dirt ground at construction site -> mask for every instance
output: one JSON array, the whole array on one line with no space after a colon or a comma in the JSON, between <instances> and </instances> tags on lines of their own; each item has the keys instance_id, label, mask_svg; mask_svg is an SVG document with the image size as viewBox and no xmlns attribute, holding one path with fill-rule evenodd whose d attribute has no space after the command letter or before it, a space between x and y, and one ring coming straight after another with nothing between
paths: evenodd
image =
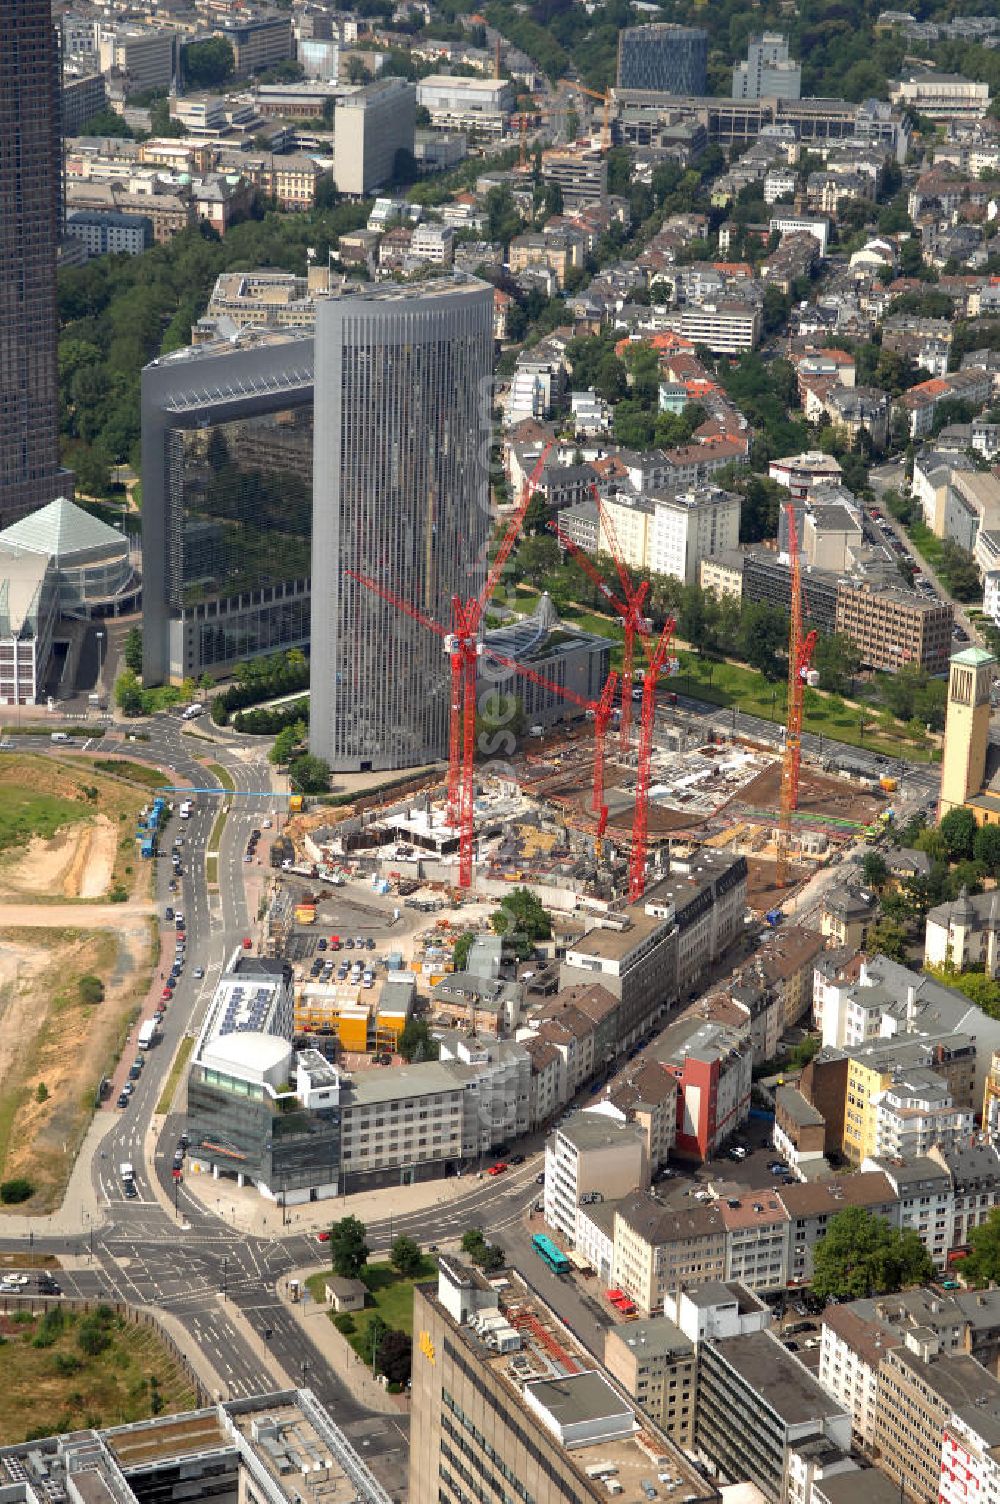
<instances>
[{"instance_id":1,"label":"dirt ground at construction site","mask_svg":"<svg viewBox=\"0 0 1000 1504\"><path fill-rule=\"evenodd\" d=\"M800 775L797 809L800 816L809 815L833 821L844 820L862 826L872 823L886 806L886 798L879 793L861 791L855 782L824 775L803 766ZM780 806L782 770L781 763L776 760L742 789L734 802L756 809L777 812Z\"/></svg>"}]
</instances>

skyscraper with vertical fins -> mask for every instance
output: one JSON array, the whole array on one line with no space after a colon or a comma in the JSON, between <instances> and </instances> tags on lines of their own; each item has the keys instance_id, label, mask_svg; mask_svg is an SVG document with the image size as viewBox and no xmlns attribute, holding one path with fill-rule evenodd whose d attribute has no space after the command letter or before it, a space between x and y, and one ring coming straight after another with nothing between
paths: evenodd
<instances>
[{"instance_id":1,"label":"skyscraper with vertical fins","mask_svg":"<svg viewBox=\"0 0 1000 1504\"><path fill-rule=\"evenodd\" d=\"M63 214L61 146L61 81L59 42L52 20L50 0L0 0L0 526L70 491L72 478L58 467L58 416L56 264Z\"/></svg>"}]
</instances>

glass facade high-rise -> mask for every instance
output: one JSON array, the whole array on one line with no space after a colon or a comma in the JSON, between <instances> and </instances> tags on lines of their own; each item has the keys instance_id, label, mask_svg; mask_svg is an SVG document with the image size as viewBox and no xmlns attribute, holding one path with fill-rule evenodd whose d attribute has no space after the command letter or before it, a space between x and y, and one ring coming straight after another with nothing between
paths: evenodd
<instances>
[{"instance_id":1,"label":"glass facade high-rise","mask_svg":"<svg viewBox=\"0 0 1000 1504\"><path fill-rule=\"evenodd\" d=\"M313 455L313 342L311 336L257 333L239 339L186 349L152 363L143 373L142 412L144 679L151 684L229 672L237 661L309 643Z\"/></svg>"},{"instance_id":2,"label":"glass facade high-rise","mask_svg":"<svg viewBox=\"0 0 1000 1504\"><path fill-rule=\"evenodd\" d=\"M652 90L683 96L704 96L707 84L708 36L704 29L664 23L623 29L619 35L617 84L619 88Z\"/></svg>"},{"instance_id":3,"label":"glass facade high-rise","mask_svg":"<svg viewBox=\"0 0 1000 1504\"><path fill-rule=\"evenodd\" d=\"M0 0L0 527L70 491L72 478L58 467L58 417L56 263L63 211L60 122L61 90L59 42L52 20L50 0Z\"/></svg>"},{"instance_id":4,"label":"glass facade high-rise","mask_svg":"<svg viewBox=\"0 0 1000 1504\"><path fill-rule=\"evenodd\" d=\"M474 596L484 579L489 530L489 479L493 306L492 288L473 277L357 290L319 305L316 332L315 444L310 749L337 770L391 769L419 765L448 753L449 662L440 636L348 575L348 568L371 577L438 624L450 625L452 596Z\"/></svg>"}]
</instances>

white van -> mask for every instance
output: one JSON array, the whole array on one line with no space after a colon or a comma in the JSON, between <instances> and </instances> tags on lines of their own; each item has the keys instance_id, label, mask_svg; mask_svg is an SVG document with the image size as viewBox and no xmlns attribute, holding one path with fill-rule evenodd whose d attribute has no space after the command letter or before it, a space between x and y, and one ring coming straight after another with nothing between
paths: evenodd
<instances>
[{"instance_id":1,"label":"white van","mask_svg":"<svg viewBox=\"0 0 1000 1504\"><path fill-rule=\"evenodd\" d=\"M191 703L182 713L182 719L187 720L195 719L203 714L205 708L203 704L199 703Z\"/></svg>"},{"instance_id":2,"label":"white van","mask_svg":"<svg viewBox=\"0 0 1000 1504\"><path fill-rule=\"evenodd\" d=\"M68 734L64 732L53 732L51 735L51 742L59 744L64 744L69 742L70 738Z\"/></svg>"}]
</instances>

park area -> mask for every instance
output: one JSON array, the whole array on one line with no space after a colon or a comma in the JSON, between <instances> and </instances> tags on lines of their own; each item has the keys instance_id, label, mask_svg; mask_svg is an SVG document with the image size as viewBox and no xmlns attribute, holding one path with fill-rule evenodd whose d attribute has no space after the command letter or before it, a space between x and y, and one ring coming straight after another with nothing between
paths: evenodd
<instances>
[{"instance_id":1,"label":"park area","mask_svg":"<svg viewBox=\"0 0 1000 1504\"><path fill-rule=\"evenodd\" d=\"M149 985L156 935L148 900L149 864L142 864L135 841L137 816L150 797L149 784L130 777L130 767L100 770L91 759L14 754L0 759L0 1208L43 1213L57 1205L93 1112L102 1076L110 1073L121 1051L137 1004Z\"/></svg>"},{"instance_id":2,"label":"park area","mask_svg":"<svg viewBox=\"0 0 1000 1504\"><path fill-rule=\"evenodd\" d=\"M404 1275L387 1263L366 1265L358 1276L368 1290L365 1309L338 1317L331 1307L329 1316L361 1360L371 1366L373 1357L373 1326L376 1345L382 1326L405 1333L407 1337L412 1337L414 1285L434 1277L438 1265L433 1257L422 1255L419 1266L412 1272ZM314 1299L320 1304L325 1303L325 1284L333 1275L327 1270L309 1277L306 1283Z\"/></svg>"},{"instance_id":3,"label":"park area","mask_svg":"<svg viewBox=\"0 0 1000 1504\"><path fill-rule=\"evenodd\" d=\"M178 1361L171 1355L154 1328L129 1322L104 1305L85 1315L56 1303L44 1314L24 1311L0 1314L0 1361L5 1379L0 1389L0 1444L9 1445L46 1435L73 1431L84 1427L117 1425L193 1407L198 1400L192 1382Z\"/></svg>"}]
</instances>

